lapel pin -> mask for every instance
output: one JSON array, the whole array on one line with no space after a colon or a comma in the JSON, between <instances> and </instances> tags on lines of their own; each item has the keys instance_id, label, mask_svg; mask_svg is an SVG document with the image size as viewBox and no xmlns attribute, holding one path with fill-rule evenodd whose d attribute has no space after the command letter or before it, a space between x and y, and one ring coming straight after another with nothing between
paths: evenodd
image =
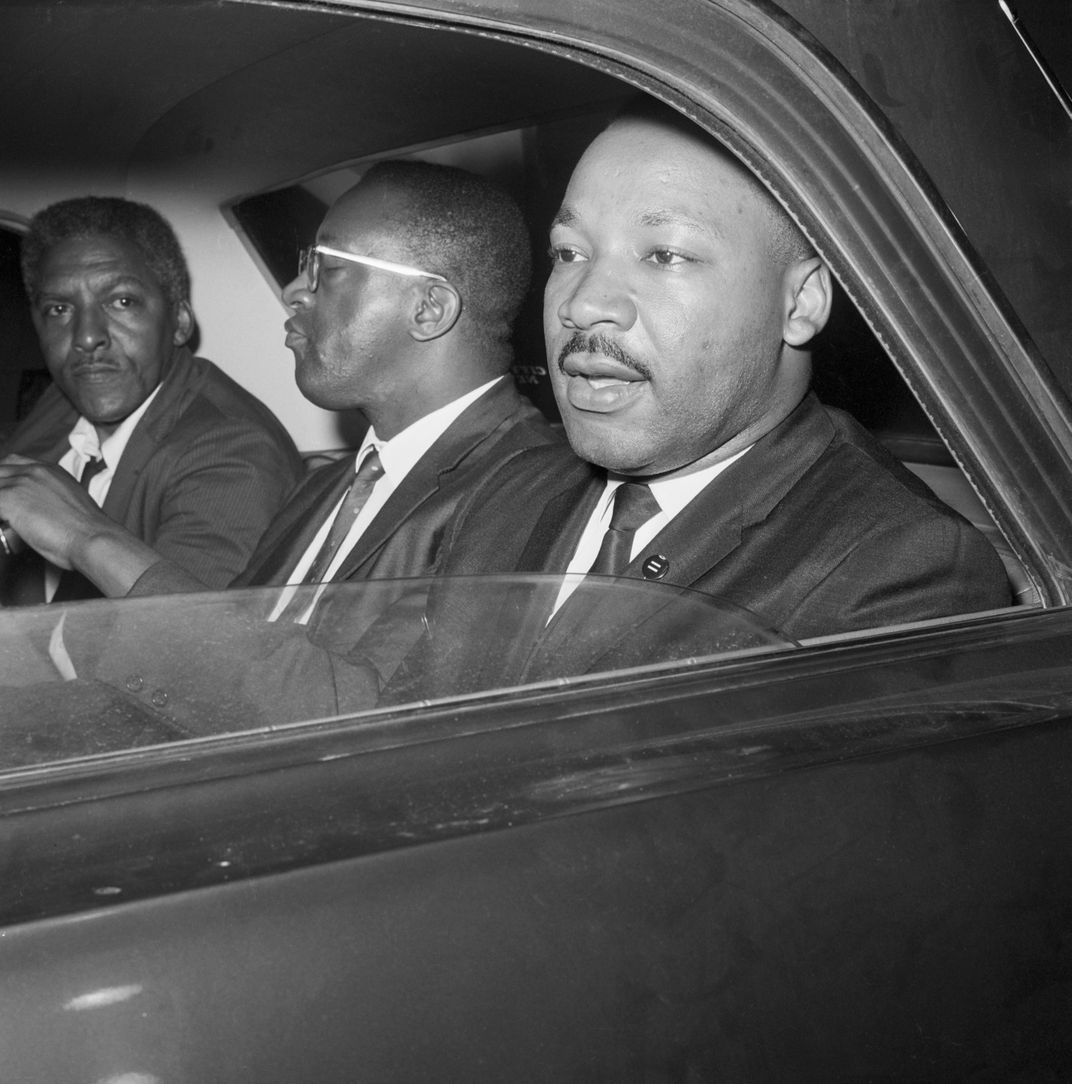
<instances>
[{"instance_id":1,"label":"lapel pin","mask_svg":"<svg viewBox=\"0 0 1072 1084\"><path fill-rule=\"evenodd\" d=\"M642 566L642 573L644 578L649 580L660 579L666 575L670 567L670 561L665 555L659 554L655 554L646 558Z\"/></svg>"}]
</instances>

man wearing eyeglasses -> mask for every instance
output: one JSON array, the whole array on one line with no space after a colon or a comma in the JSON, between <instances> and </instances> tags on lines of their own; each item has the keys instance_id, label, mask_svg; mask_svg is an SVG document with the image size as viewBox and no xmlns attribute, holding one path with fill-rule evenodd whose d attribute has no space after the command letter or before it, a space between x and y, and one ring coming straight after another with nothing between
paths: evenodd
<instances>
[{"instance_id":1,"label":"man wearing eyeglasses","mask_svg":"<svg viewBox=\"0 0 1072 1084\"><path fill-rule=\"evenodd\" d=\"M329 210L314 245L301 254L297 276L284 290L283 299L293 312L286 322L286 342L296 359L295 380L305 397L327 410L361 410L370 426L356 455L310 473L274 520L235 586L323 583L351 579L416 577L433 572L441 534L457 503L488 470L523 449L557 439L543 415L517 391L510 376L512 326L528 286L531 260L528 233L520 210L506 194L468 171L418 162L378 163ZM204 589L199 580L119 529L91 549L69 544L52 558L75 566L110 595L164 593ZM312 603L295 611L290 605L295 589L283 593L273 615L305 621Z\"/></svg>"}]
</instances>

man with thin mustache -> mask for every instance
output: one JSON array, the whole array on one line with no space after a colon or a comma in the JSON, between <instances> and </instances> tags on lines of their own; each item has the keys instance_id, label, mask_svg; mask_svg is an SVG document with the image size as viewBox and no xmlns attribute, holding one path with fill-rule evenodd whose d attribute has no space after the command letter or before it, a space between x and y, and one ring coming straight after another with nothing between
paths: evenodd
<instances>
[{"instance_id":1,"label":"man with thin mustache","mask_svg":"<svg viewBox=\"0 0 1072 1084\"><path fill-rule=\"evenodd\" d=\"M570 448L538 449L518 457L489 478L458 513L439 570L445 574L525 572L569 573L533 620L533 650L498 650L502 629L476 639L471 670L453 647L467 636L441 592L432 596L426 641L391 698L462 691L455 675L465 672L473 688L585 672L576 647L599 621L609 648L628 617L593 617L568 604L578 585L602 574L707 592L786 637L801 639L1009 605L1009 587L1002 563L983 535L944 505L849 416L821 405L810 390L810 343L829 317L832 283L826 264L774 199L717 141L667 107L646 100L623 112L583 153L550 231L552 270L545 292L544 323L549 369ZM635 629L625 659L645 661L644 637ZM441 684L432 675L449 648Z\"/></svg>"},{"instance_id":2,"label":"man with thin mustache","mask_svg":"<svg viewBox=\"0 0 1072 1084\"><path fill-rule=\"evenodd\" d=\"M154 551L203 584L222 588L245 566L260 537L301 474L301 460L289 436L267 408L208 361L193 356L187 346L194 330L186 263L172 228L152 207L120 198L84 197L53 204L34 217L22 247L23 273L34 321L53 383L0 452L0 595L5 605L66 601L124 590L132 580L117 566L118 584L90 582L75 569L70 550L98 552L115 531Z\"/></svg>"}]
</instances>

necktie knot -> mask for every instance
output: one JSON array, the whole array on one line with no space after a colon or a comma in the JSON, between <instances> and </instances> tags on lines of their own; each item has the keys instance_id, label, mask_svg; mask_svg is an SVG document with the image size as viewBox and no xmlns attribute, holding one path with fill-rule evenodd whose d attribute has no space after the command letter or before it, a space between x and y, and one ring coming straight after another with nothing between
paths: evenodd
<instances>
[{"instance_id":1,"label":"necktie knot","mask_svg":"<svg viewBox=\"0 0 1072 1084\"><path fill-rule=\"evenodd\" d=\"M355 474L355 483L364 482L370 480L374 481L384 474L384 470L377 449L373 447L358 468Z\"/></svg>"},{"instance_id":2,"label":"necktie knot","mask_svg":"<svg viewBox=\"0 0 1072 1084\"><path fill-rule=\"evenodd\" d=\"M617 488L614 494L614 502L609 529L633 532L660 512L660 507L647 483L627 482Z\"/></svg>"},{"instance_id":3,"label":"necktie knot","mask_svg":"<svg viewBox=\"0 0 1072 1084\"><path fill-rule=\"evenodd\" d=\"M83 466L81 474L79 478L79 482L82 487L88 490L89 484L92 479L106 468L106 463L102 456L95 456L95 457L87 459Z\"/></svg>"}]
</instances>

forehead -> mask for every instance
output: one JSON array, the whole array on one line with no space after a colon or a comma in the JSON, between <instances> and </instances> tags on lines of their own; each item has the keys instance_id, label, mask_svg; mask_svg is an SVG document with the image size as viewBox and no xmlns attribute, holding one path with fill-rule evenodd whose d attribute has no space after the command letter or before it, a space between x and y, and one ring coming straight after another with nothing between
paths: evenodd
<instances>
[{"instance_id":1,"label":"forehead","mask_svg":"<svg viewBox=\"0 0 1072 1084\"><path fill-rule=\"evenodd\" d=\"M323 243L335 243L343 247L366 243L374 239L398 237L407 218L408 203L400 194L377 182L361 184L343 194L335 203L325 217L318 232L318 240Z\"/></svg>"},{"instance_id":2,"label":"forehead","mask_svg":"<svg viewBox=\"0 0 1072 1084\"><path fill-rule=\"evenodd\" d=\"M53 245L45 252L40 269L40 277L42 288L71 280L84 281L91 284L112 282L119 279L136 281L148 289L160 292L160 285L139 248L130 241L110 235L97 234L85 237L68 238Z\"/></svg>"},{"instance_id":3,"label":"forehead","mask_svg":"<svg viewBox=\"0 0 1072 1084\"><path fill-rule=\"evenodd\" d=\"M736 161L701 138L649 120L625 120L616 122L595 139L583 155L569 183L558 220L567 223L601 219L625 225L652 226L679 224L698 233L706 231L722 236L737 229L761 229L766 217L757 184Z\"/></svg>"}]
</instances>

